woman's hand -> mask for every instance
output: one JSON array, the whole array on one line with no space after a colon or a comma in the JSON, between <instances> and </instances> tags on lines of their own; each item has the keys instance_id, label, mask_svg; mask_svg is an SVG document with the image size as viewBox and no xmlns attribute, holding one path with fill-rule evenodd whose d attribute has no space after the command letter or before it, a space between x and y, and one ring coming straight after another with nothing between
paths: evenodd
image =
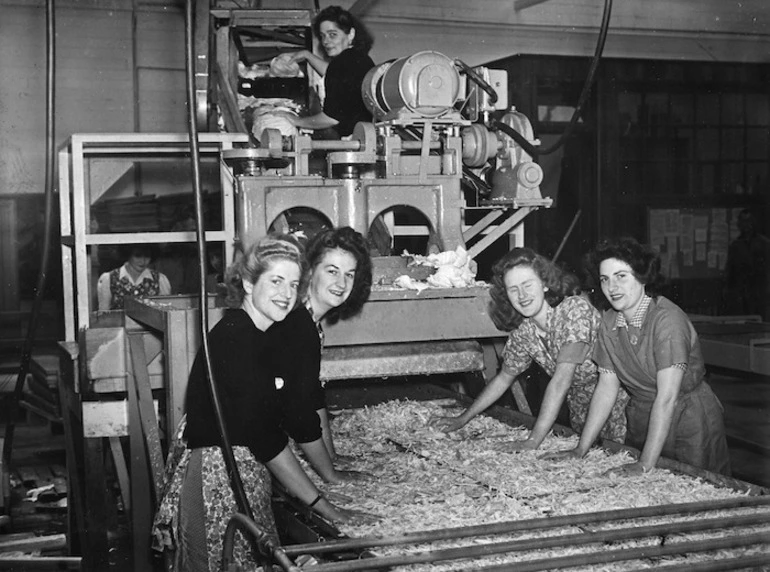
<instances>
[{"instance_id":1,"label":"woman's hand","mask_svg":"<svg viewBox=\"0 0 770 572\"><path fill-rule=\"evenodd\" d=\"M355 456L347 455L335 454L333 459L333 463L343 469L347 469L350 467L355 466L358 460Z\"/></svg>"},{"instance_id":2,"label":"woman's hand","mask_svg":"<svg viewBox=\"0 0 770 572\"><path fill-rule=\"evenodd\" d=\"M538 444L534 441L530 439L518 441L506 441L495 443L490 447L491 450L508 453L537 450Z\"/></svg>"},{"instance_id":3,"label":"woman's hand","mask_svg":"<svg viewBox=\"0 0 770 572\"><path fill-rule=\"evenodd\" d=\"M289 61L292 63L300 63L308 60L312 54L307 50L302 50L291 54Z\"/></svg>"},{"instance_id":4,"label":"woman's hand","mask_svg":"<svg viewBox=\"0 0 770 572\"><path fill-rule=\"evenodd\" d=\"M546 453L540 456L539 459L544 460L549 460L558 461L568 459L579 459L583 458L585 454L576 448L574 449Z\"/></svg>"},{"instance_id":5,"label":"woman's hand","mask_svg":"<svg viewBox=\"0 0 770 572\"><path fill-rule=\"evenodd\" d=\"M353 482L357 482L374 478L373 476L364 472L352 470L334 470L334 480L329 479L329 482L333 484L339 484Z\"/></svg>"},{"instance_id":6,"label":"woman's hand","mask_svg":"<svg viewBox=\"0 0 770 572\"><path fill-rule=\"evenodd\" d=\"M356 510L339 507L335 507L336 516L332 518L332 522L339 522L354 525L367 525L374 524L382 520L382 517Z\"/></svg>"},{"instance_id":7,"label":"woman's hand","mask_svg":"<svg viewBox=\"0 0 770 572\"><path fill-rule=\"evenodd\" d=\"M639 462L634 463L626 464L610 469L603 474L603 476L634 476L648 473L653 469L648 467Z\"/></svg>"},{"instance_id":8,"label":"woman's hand","mask_svg":"<svg viewBox=\"0 0 770 572\"><path fill-rule=\"evenodd\" d=\"M460 429L467 424L462 415L457 417L433 417L429 420L428 425L433 428L446 432L452 432Z\"/></svg>"}]
</instances>

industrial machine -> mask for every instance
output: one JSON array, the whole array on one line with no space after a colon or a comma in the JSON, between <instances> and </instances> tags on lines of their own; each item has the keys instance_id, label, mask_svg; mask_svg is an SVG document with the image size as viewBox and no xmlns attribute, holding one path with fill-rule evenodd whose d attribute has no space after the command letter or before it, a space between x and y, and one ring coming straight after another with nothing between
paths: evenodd
<instances>
[{"instance_id":1,"label":"industrial machine","mask_svg":"<svg viewBox=\"0 0 770 572\"><path fill-rule=\"evenodd\" d=\"M297 230L298 214L312 212L318 225L351 226L367 236L375 225L384 225L393 236L405 232L421 233L436 252L464 249L472 260L500 238L511 236L510 245L523 245L523 219L534 210L553 204L539 193L543 172L518 139L532 147L538 146L529 120L506 102L507 78L494 70L472 67L436 51L424 51L378 65L368 73L361 92L375 120L357 125L350 140L317 140L307 133L284 134L268 127L255 138L248 119L240 114L237 93L244 88L238 65L267 60L286 51L313 46L310 34L311 10L214 10L198 15L196 75L198 125L213 132L221 124L227 133L202 133L203 150L222 159L223 230L206 232L207 240L223 242L229 259L234 241L247 243L275 228ZM66 308L67 339L63 345L65 427L73 449L68 451L68 466L72 467L74 521L94 555L106 549L104 494L98 483L105 478L103 442L108 439L123 489L130 487L135 559L146 553L151 499L162 482L161 439L181 418L187 377L200 339L196 317L200 309L197 297L181 296L128 301L123 317L96 316L88 312L87 246L103 243L195 241L194 232L95 235L87 228L89 201L83 166L87 153L150 155L184 152L184 136L134 134L129 136L74 136L71 145L60 153L60 168L65 300L77 297L77 305ZM493 342L501 337L487 316L488 288L483 284L415 291L394 287L394 278L414 271L404 256L382 256L375 259L375 288L360 317L327 327L321 377L328 379L371 378L454 372L477 372L498 367ZM310 110L319 78L309 74L294 78L263 77L250 82L250 96L298 98ZM405 229L387 214L405 206L419 213L422 222ZM119 440L128 435L132 451L130 484ZM213 295L207 302L212 327L223 311ZM94 570L104 562L91 555Z\"/></svg>"}]
</instances>

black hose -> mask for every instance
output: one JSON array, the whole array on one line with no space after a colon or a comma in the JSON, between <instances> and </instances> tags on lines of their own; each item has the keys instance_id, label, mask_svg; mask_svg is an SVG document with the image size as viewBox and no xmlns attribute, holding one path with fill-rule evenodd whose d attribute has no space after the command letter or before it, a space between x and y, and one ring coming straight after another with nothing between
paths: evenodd
<instances>
[{"instance_id":1,"label":"black hose","mask_svg":"<svg viewBox=\"0 0 770 572\"><path fill-rule=\"evenodd\" d=\"M54 0L47 0L46 7L46 144L44 237L36 290L28 328L22 350L20 366L9 409L3 448L3 458L6 464L10 463L12 452L15 427L15 419L29 367L42 306L47 277L53 221L53 178L55 163L55 116L54 112L55 90L55 17Z\"/></svg>"},{"instance_id":2,"label":"black hose","mask_svg":"<svg viewBox=\"0 0 770 572\"><path fill-rule=\"evenodd\" d=\"M550 147L543 149L534 147L522 136L509 126L500 122L495 122L492 127L505 133L510 136L531 156L546 155L554 152L560 148L572 134L582 113L582 109L587 101L601 57L603 53L610 21L612 6L612 0L605 0L604 8L599 36L593 58L580 97L567 127L558 140Z\"/></svg>"},{"instance_id":3,"label":"black hose","mask_svg":"<svg viewBox=\"0 0 770 572\"><path fill-rule=\"evenodd\" d=\"M203 202L200 178L200 158L197 126L195 114L194 58L193 49L193 0L185 0L185 25L186 73L188 122L192 176L196 215L196 233L199 264L199 303L202 346L210 396L220 437L222 453L229 476L238 511L254 521L254 516L245 493L225 425L221 403L219 399L212 367L208 337L209 325L207 303L206 276L206 253L205 232L203 216Z\"/></svg>"},{"instance_id":4,"label":"black hose","mask_svg":"<svg viewBox=\"0 0 770 572\"><path fill-rule=\"evenodd\" d=\"M250 538L256 546L255 558L269 557L275 560L286 570L296 570L280 548L271 537L254 524L254 515L245 492L224 421L223 409L218 395L211 359L208 337L209 326L207 302L206 275L206 251L205 230L203 216L203 197L200 180L200 158L197 125L195 113L194 51L193 46L194 21L193 0L185 0L185 23L186 73L188 124L193 187L196 211L196 232L199 268L199 304L202 347L208 386L220 439L220 447L229 477L238 512L246 523L251 522L249 529L254 533Z\"/></svg>"},{"instance_id":5,"label":"black hose","mask_svg":"<svg viewBox=\"0 0 770 572\"><path fill-rule=\"evenodd\" d=\"M236 530L247 532L259 542L264 542L266 546L272 547L276 551L274 555L277 561L286 572L297 572L300 570L288 557L282 550L277 550L277 547L271 538L266 534L264 530L253 521L241 514L235 513L228 522L223 540L221 567L222 572L228 572L233 564L232 558L235 541L235 534Z\"/></svg>"},{"instance_id":6,"label":"black hose","mask_svg":"<svg viewBox=\"0 0 770 572\"><path fill-rule=\"evenodd\" d=\"M466 75L484 91L489 95L491 104L498 102L498 95L494 88L469 66L461 60L455 58L454 63L459 66Z\"/></svg>"}]
</instances>

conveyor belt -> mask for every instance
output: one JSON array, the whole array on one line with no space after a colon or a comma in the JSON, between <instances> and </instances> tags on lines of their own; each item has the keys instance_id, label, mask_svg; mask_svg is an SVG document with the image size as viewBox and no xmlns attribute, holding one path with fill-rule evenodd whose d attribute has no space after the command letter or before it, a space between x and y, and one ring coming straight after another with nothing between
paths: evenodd
<instances>
[{"instance_id":1,"label":"conveyor belt","mask_svg":"<svg viewBox=\"0 0 770 572\"><path fill-rule=\"evenodd\" d=\"M706 481L732 498L715 498L693 503L668 502L661 504L595 512L589 509L566 515L548 507L547 493L538 497L521 494L518 499L530 514L540 509L539 516L497 522L500 518L485 523L465 526L453 518L463 507L450 503L455 492L447 490L432 499L412 490L414 483L403 482L403 497L412 497L417 504L434 506L445 514L444 527L427 525L417 530L409 527L406 514L389 517L405 524L400 528L389 528L387 522L365 534L348 539L334 526L334 535L308 540L308 544L286 545L287 553L292 556L312 552L322 563L314 568L320 572L374 569L398 569L407 565L441 566L437 570L509 570L515 560L515 570L572 569L602 565L614 570L625 570L678 561L686 557L687 570L732 570L770 561L770 490L666 460L666 467L701 482ZM467 454L464 444L477 448L485 446L482 438L450 442L457 445L455 456L441 457L441 451L426 450L427 441L421 442L420 425L413 423L414 431L401 432L372 446L371 457L380 456L387 467L403 457L415 459L414 471L424 470L426 475L455 470L457 487L474 485L495 504L505 495L515 497L510 484L496 483L493 472L479 478L473 464L463 465ZM508 425L531 425L533 419L510 410L493 408L489 417L503 418ZM573 484L555 492L555 502L569 502L569 494L591 492L578 477ZM620 445L607 443L605 448L620 453L630 450ZM392 486L387 476L379 475L378 488ZM625 480L620 478L608 488L616 487L621 496ZM450 393L430 389L428 395L443 398ZM452 394L456 405L467 404L467 398ZM557 434L570 435L569 429L558 427ZM345 413L354 416L365 410L351 410ZM741 491L749 495L735 496L732 491ZM385 443L389 449L374 451ZM468 433L477 436L477 428Z\"/></svg>"}]
</instances>

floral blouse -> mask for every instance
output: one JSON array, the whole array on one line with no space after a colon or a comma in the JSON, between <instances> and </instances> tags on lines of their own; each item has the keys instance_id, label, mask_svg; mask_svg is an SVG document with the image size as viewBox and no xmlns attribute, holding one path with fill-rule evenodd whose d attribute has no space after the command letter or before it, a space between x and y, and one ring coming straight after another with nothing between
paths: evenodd
<instances>
[{"instance_id":1,"label":"floral blouse","mask_svg":"<svg viewBox=\"0 0 770 572\"><path fill-rule=\"evenodd\" d=\"M549 307L547 317L547 334L541 337L533 320L527 318L510 334L503 351L503 367L509 373L517 376L524 372L534 361L541 366L548 375L553 376L558 362L574 363L578 364L573 379L573 384L581 385L597 382L597 367L591 359L601 318L599 313L590 303L580 296L571 296L563 299L561 303L555 307Z\"/></svg>"}]
</instances>

